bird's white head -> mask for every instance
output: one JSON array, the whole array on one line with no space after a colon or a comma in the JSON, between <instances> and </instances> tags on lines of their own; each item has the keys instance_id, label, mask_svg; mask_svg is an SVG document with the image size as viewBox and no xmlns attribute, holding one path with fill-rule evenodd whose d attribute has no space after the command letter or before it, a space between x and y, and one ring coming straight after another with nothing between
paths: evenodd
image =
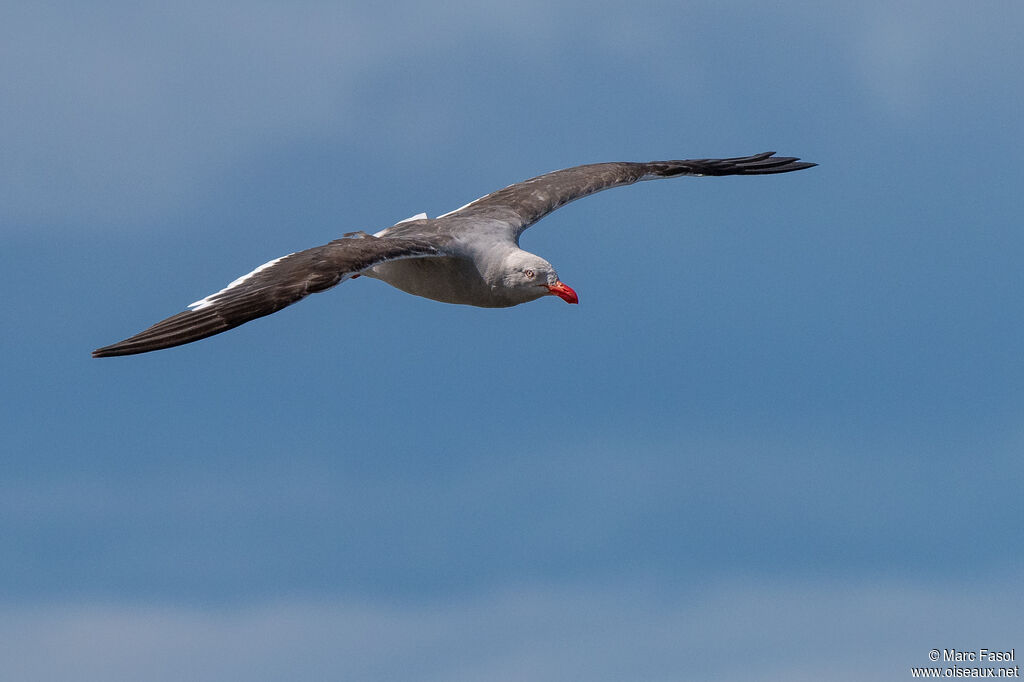
<instances>
[{"instance_id":1,"label":"bird's white head","mask_svg":"<svg viewBox=\"0 0 1024 682\"><path fill-rule=\"evenodd\" d=\"M547 295L556 295L572 305L578 303L578 296L574 290L560 281L554 268L547 260L528 252L519 250L508 255L503 261L502 283L506 291L525 301L532 300Z\"/></svg>"}]
</instances>

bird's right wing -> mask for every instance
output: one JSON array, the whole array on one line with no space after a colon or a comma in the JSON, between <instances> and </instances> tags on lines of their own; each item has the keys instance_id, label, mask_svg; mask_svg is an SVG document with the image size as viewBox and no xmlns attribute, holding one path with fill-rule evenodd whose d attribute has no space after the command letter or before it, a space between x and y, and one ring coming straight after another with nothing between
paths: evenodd
<instances>
[{"instance_id":1,"label":"bird's right wing","mask_svg":"<svg viewBox=\"0 0 1024 682\"><path fill-rule=\"evenodd\" d=\"M582 165L552 172L514 184L486 195L460 208L438 217L492 219L508 223L516 239L526 229L551 212L572 201L609 188L632 184L638 181L681 176L753 175L783 173L809 168L817 164L799 161L796 157L775 157L772 151L749 156L720 159L699 159L649 162L645 163L617 162Z\"/></svg>"},{"instance_id":2,"label":"bird's right wing","mask_svg":"<svg viewBox=\"0 0 1024 682\"><path fill-rule=\"evenodd\" d=\"M346 236L323 245L278 258L233 281L223 289L189 305L189 309L166 319L125 340L93 351L93 358L136 354L181 345L223 332L256 318L271 314L311 294L325 290L367 269L383 262L400 259L444 256L443 240L434 239L398 238L377 238L359 232L359 236Z\"/></svg>"}]
</instances>

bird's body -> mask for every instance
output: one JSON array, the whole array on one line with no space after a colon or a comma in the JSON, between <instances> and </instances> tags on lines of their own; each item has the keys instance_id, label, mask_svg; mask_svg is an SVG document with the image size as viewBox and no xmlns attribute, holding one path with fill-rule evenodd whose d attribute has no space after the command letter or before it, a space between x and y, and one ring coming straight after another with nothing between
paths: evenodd
<instances>
[{"instance_id":1,"label":"bird's body","mask_svg":"<svg viewBox=\"0 0 1024 682\"><path fill-rule=\"evenodd\" d=\"M166 348L205 338L276 311L306 296L360 275L381 280L405 292L442 302L492 308L513 306L553 294L570 303L578 303L577 293L560 281L551 263L518 247L520 234L528 227L565 204L598 191L643 180L678 176L775 174L804 169L815 165L768 152L748 157L641 163L608 163L579 166L542 175L501 189L433 220L420 213L372 235L354 232L327 244L277 258L230 283L227 287L190 305L189 309L162 321L135 336L93 352L94 357L128 355Z\"/></svg>"},{"instance_id":2,"label":"bird's body","mask_svg":"<svg viewBox=\"0 0 1024 682\"><path fill-rule=\"evenodd\" d=\"M481 307L505 307L526 301L513 301L508 298L502 288L494 286L491 278L499 271L502 257L519 249L514 242L506 239L496 230L488 230L484 221L479 231L462 228L457 220L417 218L378 231L372 238L388 239L429 232L441 243L447 256L443 258L419 258L396 260L377 265L364 271L363 275L384 281L405 292L445 303L474 305ZM487 241L493 245L490 249L482 247Z\"/></svg>"},{"instance_id":3,"label":"bird's body","mask_svg":"<svg viewBox=\"0 0 1024 682\"><path fill-rule=\"evenodd\" d=\"M445 303L471 305L482 307L507 307L538 298L548 292L538 292L536 296L521 300L510 297L500 288L489 286L485 271L481 273L473 259L454 257L444 258L423 258L400 260L382 264L365 271L363 275L383 281L407 293Z\"/></svg>"}]
</instances>

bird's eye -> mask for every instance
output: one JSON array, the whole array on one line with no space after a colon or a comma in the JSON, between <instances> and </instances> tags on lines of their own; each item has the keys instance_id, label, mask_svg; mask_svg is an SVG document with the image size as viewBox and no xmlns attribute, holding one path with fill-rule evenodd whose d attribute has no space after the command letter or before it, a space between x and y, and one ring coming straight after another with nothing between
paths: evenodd
<instances>
[{"instance_id":1,"label":"bird's eye","mask_svg":"<svg viewBox=\"0 0 1024 682\"><path fill-rule=\"evenodd\" d=\"M533 279L535 277L535 273L533 269L526 269L524 272L525 277L529 279Z\"/></svg>"}]
</instances>

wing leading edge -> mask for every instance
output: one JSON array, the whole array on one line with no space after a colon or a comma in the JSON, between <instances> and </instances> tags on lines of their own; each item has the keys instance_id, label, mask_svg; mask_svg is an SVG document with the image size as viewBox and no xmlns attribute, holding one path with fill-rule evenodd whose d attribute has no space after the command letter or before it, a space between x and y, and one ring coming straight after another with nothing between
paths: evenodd
<instances>
[{"instance_id":1,"label":"wing leading edge","mask_svg":"<svg viewBox=\"0 0 1024 682\"><path fill-rule=\"evenodd\" d=\"M754 175L784 173L810 168L818 164L799 161L797 157L775 157L772 151L754 155L721 159L700 159L650 162L646 163L617 162L583 165L556 171L532 178L491 193L440 217L495 219L509 223L516 236L548 214L570 202L609 188L632 184L639 181L684 176Z\"/></svg>"},{"instance_id":2,"label":"wing leading edge","mask_svg":"<svg viewBox=\"0 0 1024 682\"><path fill-rule=\"evenodd\" d=\"M172 316L125 340L93 351L92 356L97 358L136 354L181 345L226 331L256 318L268 315L296 302L310 294L323 291L375 265L392 260L444 255L441 246L433 240L404 238L379 238L363 235L334 240L324 245L291 254L271 261L234 281L225 288L189 305L190 309Z\"/></svg>"}]
</instances>

